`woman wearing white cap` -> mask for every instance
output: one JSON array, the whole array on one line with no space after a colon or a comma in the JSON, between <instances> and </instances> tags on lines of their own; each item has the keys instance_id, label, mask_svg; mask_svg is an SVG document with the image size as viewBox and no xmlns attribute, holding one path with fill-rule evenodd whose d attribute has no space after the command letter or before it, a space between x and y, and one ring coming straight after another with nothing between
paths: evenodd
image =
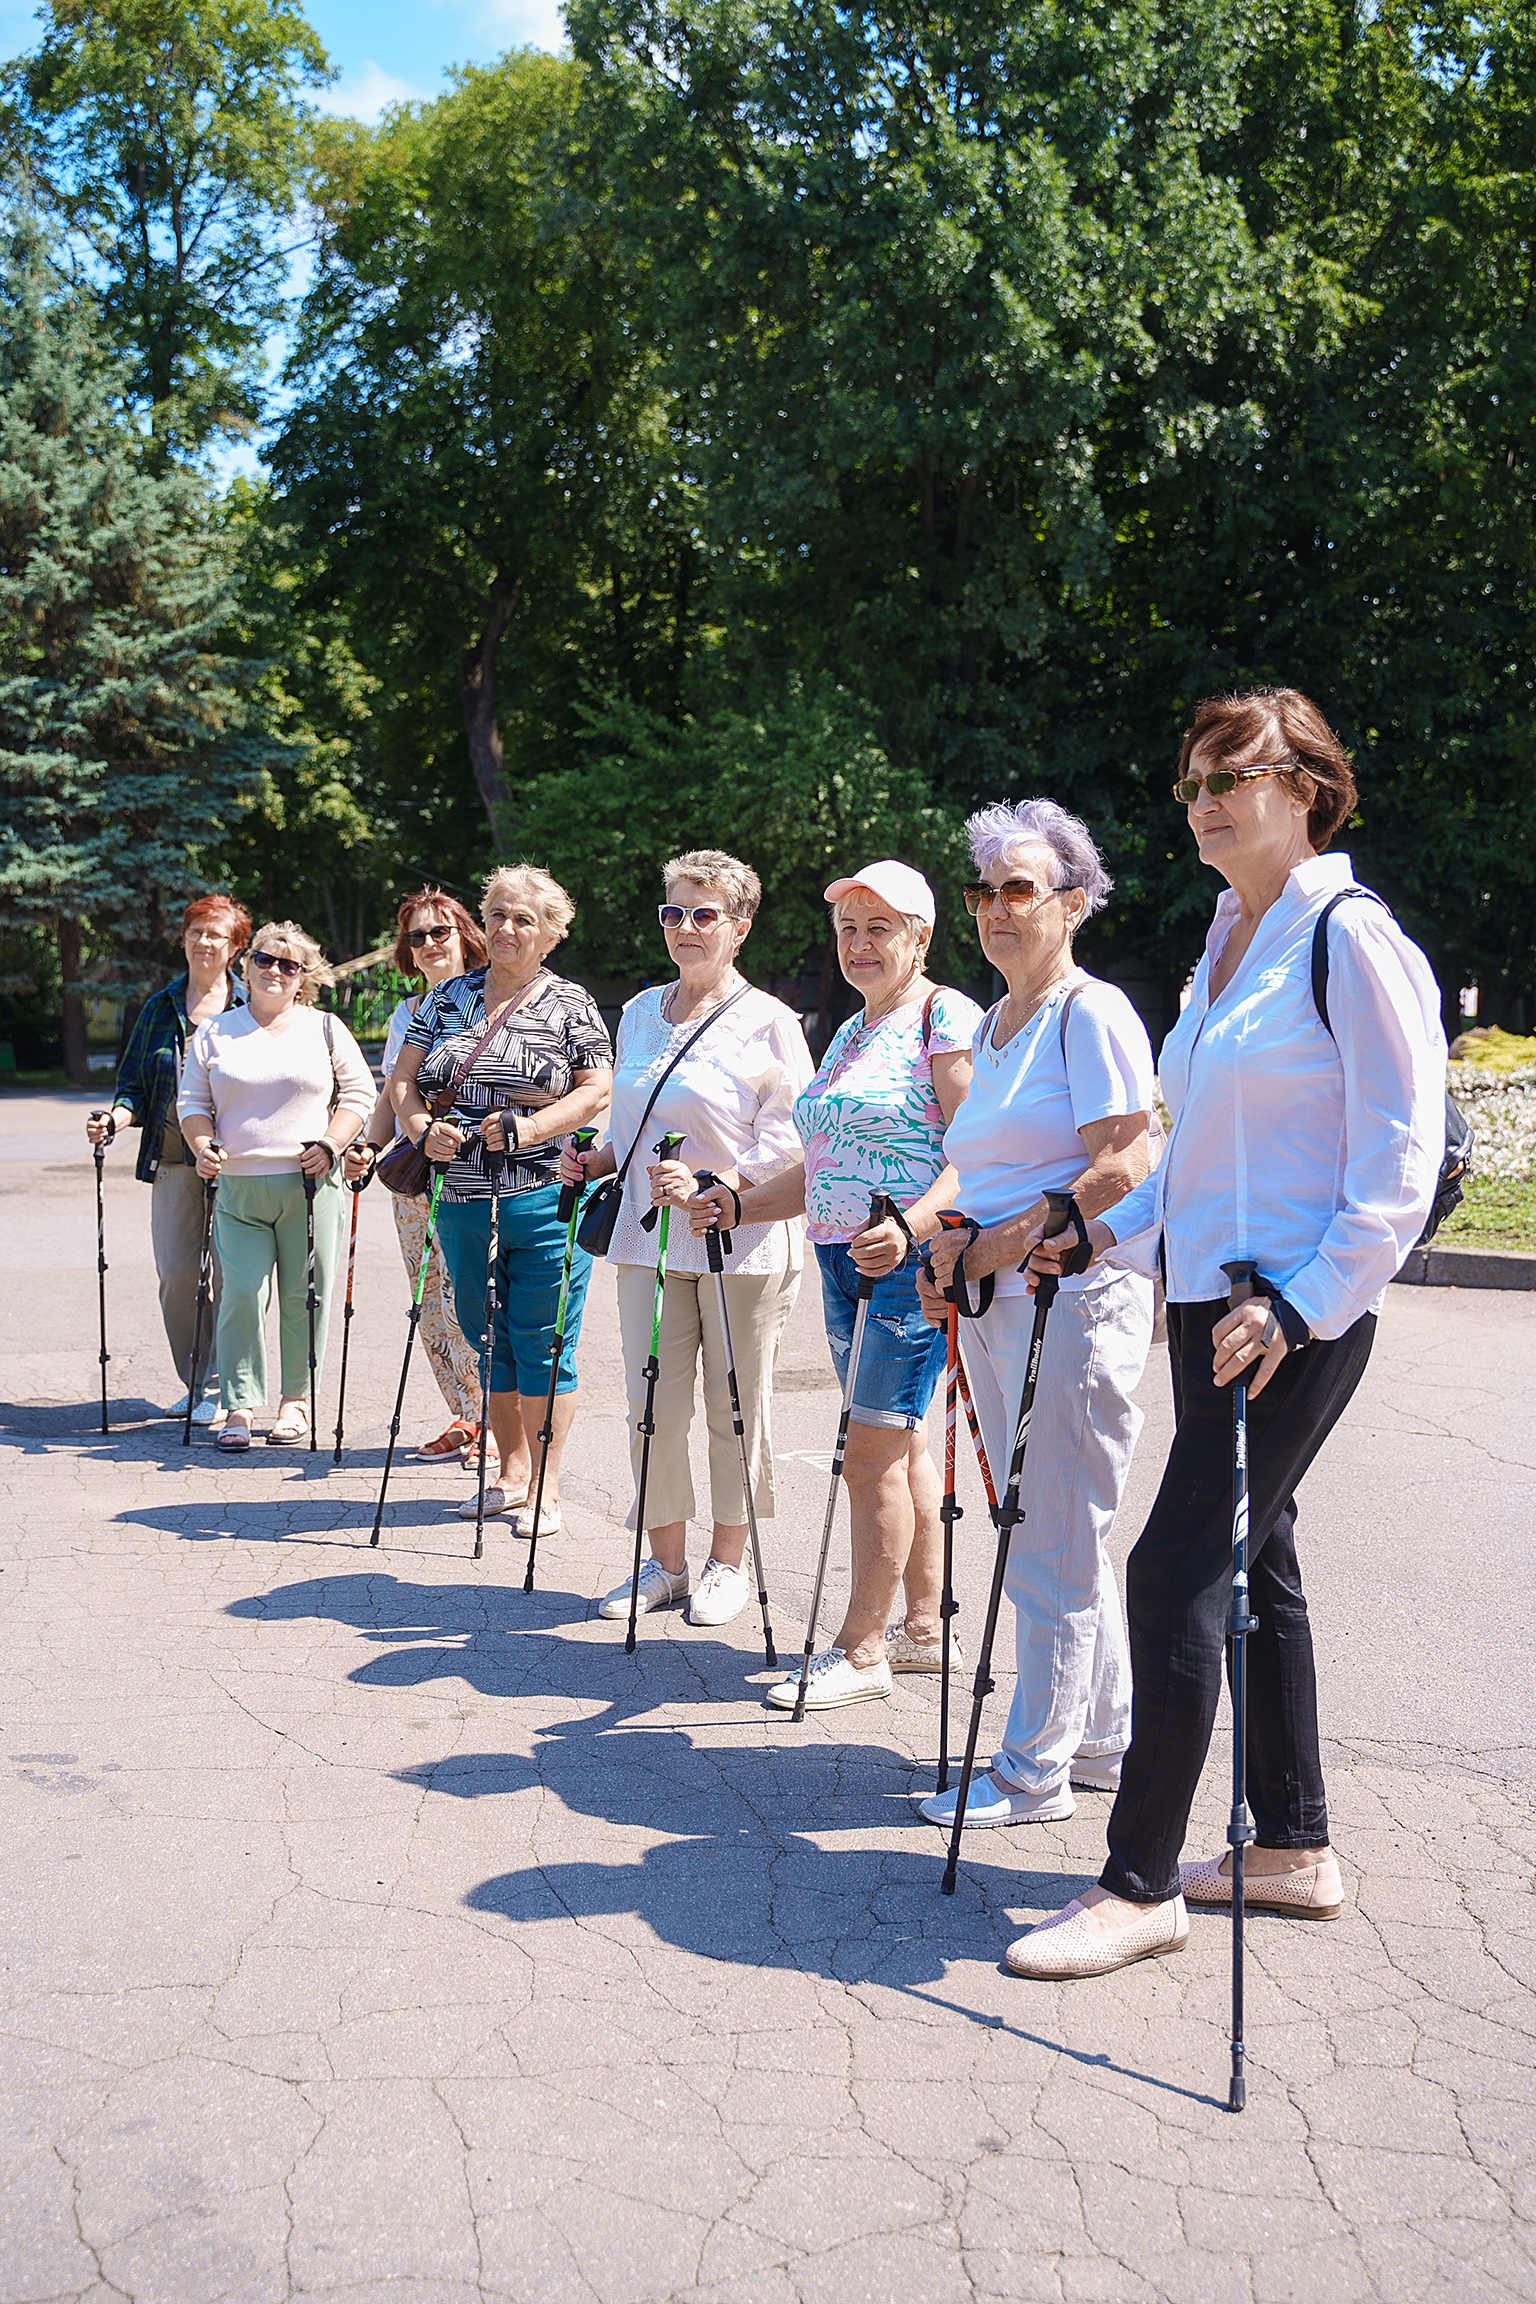
<instances>
[{"instance_id":1,"label":"woman wearing white cap","mask_svg":"<svg viewBox=\"0 0 1536 2304\"><path fill-rule=\"evenodd\" d=\"M926 1447L922 1423L944 1364L944 1341L922 1317L908 1238L894 1221L869 1226L870 1198L884 1191L904 1210L921 1201L932 1211L953 1199L954 1173L946 1170L943 1135L970 1085L972 1037L983 1013L972 999L930 982L924 968L935 917L933 893L921 873L887 858L827 887L842 974L862 993L863 1008L840 1028L794 1110L805 1164L746 1194L748 1223L805 1212L820 1267L828 1338L839 1379L846 1373L860 1277L875 1276L851 1416L844 1471L850 1499L853 1565L849 1604L836 1640L811 1663L807 1708L824 1709L890 1695L893 1670L937 1671L940 1663L941 1540L939 1479ZM793 1707L799 1676L768 1690L769 1704ZM696 1227L714 1220L719 1194L694 1202ZM939 1230L936 1212L911 1225L917 1239ZM887 1621L904 1586L904 1620ZM717 1212L730 1221L728 1198Z\"/></svg>"}]
</instances>

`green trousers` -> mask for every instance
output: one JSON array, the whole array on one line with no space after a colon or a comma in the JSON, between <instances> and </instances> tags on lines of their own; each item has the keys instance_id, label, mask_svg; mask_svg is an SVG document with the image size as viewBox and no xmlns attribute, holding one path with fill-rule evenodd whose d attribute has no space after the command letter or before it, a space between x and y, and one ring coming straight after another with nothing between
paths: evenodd
<instances>
[{"instance_id":1,"label":"green trousers","mask_svg":"<svg viewBox=\"0 0 1536 2304\"><path fill-rule=\"evenodd\" d=\"M217 1333L221 1402L224 1409L259 1410L267 1403L266 1319L275 1269L278 1293L282 1396L307 1400L309 1383L306 1204L302 1177L296 1172L287 1175L225 1177L219 1184L216 1206L216 1240L224 1274ZM343 1245L344 1220L339 1172L335 1169L313 1194L317 1297L315 1347L317 1366L323 1364L330 1299Z\"/></svg>"}]
</instances>

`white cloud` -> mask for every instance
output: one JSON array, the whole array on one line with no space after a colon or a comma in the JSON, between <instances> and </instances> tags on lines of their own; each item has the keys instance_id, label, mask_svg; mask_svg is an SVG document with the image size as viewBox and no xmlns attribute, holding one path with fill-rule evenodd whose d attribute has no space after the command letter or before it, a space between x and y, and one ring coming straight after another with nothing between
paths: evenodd
<instances>
[{"instance_id":1,"label":"white cloud","mask_svg":"<svg viewBox=\"0 0 1536 2304\"><path fill-rule=\"evenodd\" d=\"M386 71L371 59L335 86L321 91L316 99L318 110L336 116L354 117L370 124L376 123L386 108L392 105L422 100L422 90Z\"/></svg>"},{"instance_id":2,"label":"white cloud","mask_svg":"<svg viewBox=\"0 0 1536 2304\"><path fill-rule=\"evenodd\" d=\"M533 45L553 53L563 49L566 36L562 10L557 0L488 0L481 13L481 23L503 48Z\"/></svg>"}]
</instances>

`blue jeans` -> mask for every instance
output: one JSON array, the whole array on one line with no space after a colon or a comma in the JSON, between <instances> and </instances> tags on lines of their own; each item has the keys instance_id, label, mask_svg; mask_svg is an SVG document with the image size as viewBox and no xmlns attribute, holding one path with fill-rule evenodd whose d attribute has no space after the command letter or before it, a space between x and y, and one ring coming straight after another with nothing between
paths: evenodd
<instances>
[{"instance_id":1,"label":"blue jeans","mask_svg":"<svg viewBox=\"0 0 1536 2304\"><path fill-rule=\"evenodd\" d=\"M559 1185L553 1185L500 1198L497 1302L491 1361L491 1391L539 1398L548 1392L566 1229L558 1220ZM476 1352L482 1350L489 1250L490 1201L447 1201L439 1202L438 1229L459 1327ZM575 1248L557 1393L576 1390L575 1351L593 1259L580 1247Z\"/></svg>"},{"instance_id":2,"label":"blue jeans","mask_svg":"<svg viewBox=\"0 0 1536 2304\"><path fill-rule=\"evenodd\" d=\"M864 1425L911 1430L922 1424L946 1361L945 1332L929 1327L918 1306L915 1259L909 1255L906 1264L876 1283L870 1299L850 1421ZM845 1382L855 1323L859 1274L846 1245L816 1245L826 1326L832 1357L840 1382Z\"/></svg>"}]
</instances>

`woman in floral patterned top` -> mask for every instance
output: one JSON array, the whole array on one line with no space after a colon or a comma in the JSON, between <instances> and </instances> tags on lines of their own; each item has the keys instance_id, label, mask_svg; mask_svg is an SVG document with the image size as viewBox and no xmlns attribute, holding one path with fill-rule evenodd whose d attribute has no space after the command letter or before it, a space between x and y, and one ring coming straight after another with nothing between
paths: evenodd
<instances>
[{"instance_id":1,"label":"woman in floral patterned top","mask_svg":"<svg viewBox=\"0 0 1536 2304\"><path fill-rule=\"evenodd\" d=\"M875 1276L850 1423L844 1471L850 1498L854 1574L848 1608L835 1642L812 1661L807 1704L816 1710L887 1696L893 1670L939 1669L942 1549L939 1482L922 1426L944 1359L944 1343L922 1318L908 1238L894 1221L869 1225L871 1197L884 1191L904 1210L921 1200L933 1211L954 1199L941 1139L970 1084L972 1038L982 1012L969 997L930 983L924 968L935 917L933 894L922 874L885 859L828 887L842 973L863 994L864 1009L841 1028L795 1108L804 1164L745 1195L748 1223L805 1209L820 1269L828 1341L840 1380L847 1371L860 1277ZM770 1704L793 1706L799 1676L769 1690ZM899 1588L906 1594L903 1621L887 1625ZM912 1228L918 1238L939 1228L935 1212Z\"/></svg>"}]
</instances>

